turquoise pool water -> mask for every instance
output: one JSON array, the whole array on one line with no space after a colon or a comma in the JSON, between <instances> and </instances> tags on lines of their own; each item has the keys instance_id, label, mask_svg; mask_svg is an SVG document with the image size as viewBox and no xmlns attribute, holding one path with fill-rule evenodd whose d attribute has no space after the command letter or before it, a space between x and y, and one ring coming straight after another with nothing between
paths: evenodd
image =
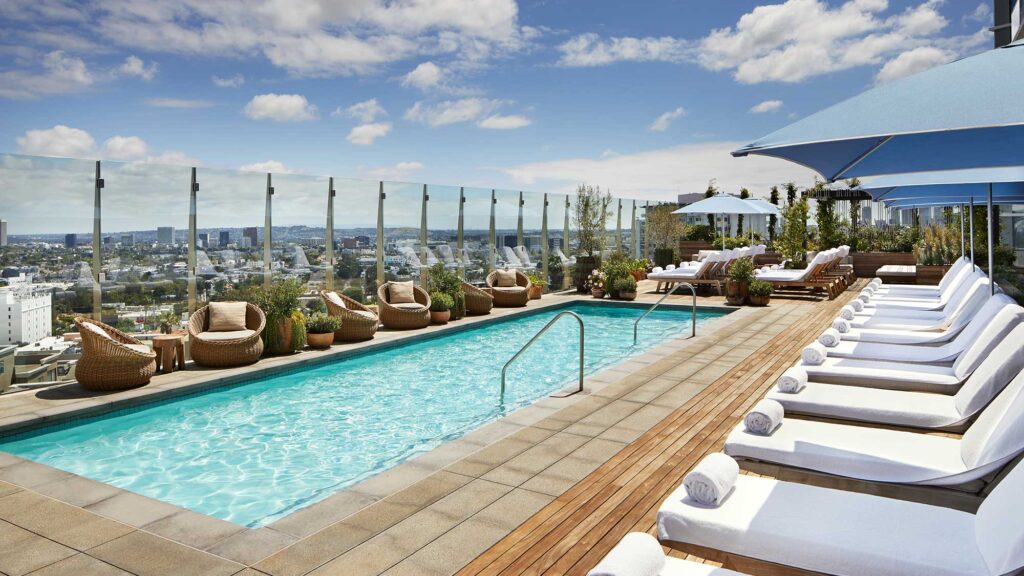
<instances>
[{"instance_id":1,"label":"turquoise pool water","mask_svg":"<svg viewBox=\"0 0 1024 576\"><path fill-rule=\"evenodd\" d=\"M509 369L504 402L499 395L501 366L556 313L564 308L578 313L586 324L586 373L592 373L636 355L667 339L690 334L690 310L664 308L655 311L642 322L638 345L632 346L632 323L645 310L639 307L576 305L502 321L251 382L37 431L0 440L0 450L218 518L251 527L261 526L465 433L574 382L578 365L578 327L571 319L562 319ZM727 312L698 311L698 323Z\"/></svg>"}]
</instances>

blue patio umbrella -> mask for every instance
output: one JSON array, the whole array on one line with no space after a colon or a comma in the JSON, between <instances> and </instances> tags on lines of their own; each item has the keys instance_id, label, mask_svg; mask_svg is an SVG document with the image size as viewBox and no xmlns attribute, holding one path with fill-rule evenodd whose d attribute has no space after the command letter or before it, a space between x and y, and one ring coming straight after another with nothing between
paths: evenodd
<instances>
[{"instance_id":1,"label":"blue patio umbrella","mask_svg":"<svg viewBox=\"0 0 1024 576\"><path fill-rule=\"evenodd\" d=\"M830 182L844 178L926 171L1012 166L1021 164L1020 148L1024 141L1024 107L1020 102L1020 94L1024 93L1024 40L879 86L787 126L733 152L734 157L756 154L786 159L813 169Z\"/></svg>"}]
</instances>

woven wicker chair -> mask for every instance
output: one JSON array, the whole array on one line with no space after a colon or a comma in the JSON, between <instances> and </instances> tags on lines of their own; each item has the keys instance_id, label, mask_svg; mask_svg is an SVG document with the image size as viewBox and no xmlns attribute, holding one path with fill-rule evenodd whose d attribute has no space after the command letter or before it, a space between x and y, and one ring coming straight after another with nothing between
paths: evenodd
<instances>
[{"instance_id":1,"label":"woven wicker chair","mask_svg":"<svg viewBox=\"0 0 1024 576\"><path fill-rule=\"evenodd\" d=\"M342 322L341 328L335 332L335 342L353 342L371 339L377 330L380 322L376 315L362 304L342 294L335 292L329 292L344 303L344 308L328 297L329 291L321 291L320 295L326 306L329 315L340 318Z\"/></svg>"},{"instance_id":2,"label":"woven wicker chair","mask_svg":"<svg viewBox=\"0 0 1024 576\"><path fill-rule=\"evenodd\" d=\"M494 304L494 298L487 292L468 283L463 281L462 286L465 296L466 313L470 315L482 315L489 314Z\"/></svg>"},{"instance_id":3,"label":"woven wicker chair","mask_svg":"<svg viewBox=\"0 0 1024 576\"><path fill-rule=\"evenodd\" d=\"M197 365L209 367L231 367L247 365L257 362L262 354L264 346L261 335L266 325L266 320L262 310L253 304L247 302L246 311L246 328L253 332L242 337L226 339L204 337L204 334L217 334L208 332L208 306L199 309L190 318L188 329L191 345L191 357Z\"/></svg>"},{"instance_id":4,"label":"woven wicker chair","mask_svg":"<svg viewBox=\"0 0 1024 576\"><path fill-rule=\"evenodd\" d=\"M80 385L88 390L103 391L123 390L138 387L148 383L156 370L156 353L142 342L109 325L87 318L74 318L82 341L82 356L75 366L75 374ZM106 333L108 338L84 325L91 324Z\"/></svg>"},{"instance_id":5,"label":"woven wicker chair","mask_svg":"<svg viewBox=\"0 0 1024 576\"><path fill-rule=\"evenodd\" d=\"M421 306L405 308L400 305L396 306L389 303L388 288L388 283L384 283L378 289L378 312L381 323L387 328L403 330L424 328L430 324L430 310L431 300L428 293L418 286L414 286L414 300Z\"/></svg>"},{"instance_id":6,"label":"woven wicker chair","mask_svg":"<svg viewBox=\"0 0 1024 576\"><path fill-rule=\"evenodd\" d=\"M531 283L528 277L517 269L516 274L517 287L499 287L495 286L497 271L491 272L487 277L486 281L491 290L491 293L494 299L494 306L501 307L519 307L527 305L529 298L529 290Z\"/></svg>"}]
</instances>

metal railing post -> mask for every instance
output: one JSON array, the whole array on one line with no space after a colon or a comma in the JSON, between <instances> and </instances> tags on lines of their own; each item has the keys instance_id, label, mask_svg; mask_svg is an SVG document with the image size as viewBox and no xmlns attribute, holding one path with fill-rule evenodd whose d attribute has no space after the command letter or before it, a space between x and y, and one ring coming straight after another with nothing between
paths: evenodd
<instances>
[{"instance_id":1,"label":"metal railing post","mask_svg":"<svg viewBox=\"0 0 1024 576\"><path fill-rule=\"evenodd\" d=\"M666 298L674 293L677 288L684 286L690 289L693 298L692 302L691 337L696 337L696 292L694 286L688 283L680 283L669 290L653 305L642 315L634 322L634 346L637 342L638 336L638 323L642 320L657 308Z\"/></svg>"},{"instance_id":2,"label":"metal railing post","mask_svg":"<svg viewBox=\"0 0 1024 576\"><path fill-rule=\"evenodd\" d=\"M573 311L562 311L554 317L541 329L503 366L501 376L501 396L504 397L506 386L506 373L509 366L516 360L542 335L555 323L561 318L565 316L571 316L576 319L579 325L579 354L578 389L572 392L565 394L553 394L552 397L566 397L583 391L584 373L584 362L585 328L584 323L581 317Z\"/></svg>"},{"instance_id":3,"label":"metal railing post","mask_svg":"<svg viewBox=\"0 0 1024 576\"><path fill-rule=\"evenodd\" d=\"M93 250L92 261L93 270L92 305L93 316L95 320L102 321L102 293L101 280L102 258L101 223L101 191L106 184L101 176L101 162L96 160L95 165L94 196L94 214L92 246Z\"/></svg>"}]
</instances>

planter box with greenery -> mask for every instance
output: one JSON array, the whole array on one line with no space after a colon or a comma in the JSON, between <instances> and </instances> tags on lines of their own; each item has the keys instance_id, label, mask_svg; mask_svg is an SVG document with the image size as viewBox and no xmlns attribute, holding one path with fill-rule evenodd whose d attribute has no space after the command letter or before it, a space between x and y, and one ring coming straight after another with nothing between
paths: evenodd
<instances>
[{"instance_id":1,"label":"planter box with greenery","mask_svg":"<svg viewBox=\"0 0 1024 576\"><path fill-rule=\"evenodd\" d=\"M430 314L432 323L443 325L449 322L454 302L453 298L445 292L437 291L430 292L431 301Z\"/></svg>"},{"instance_id":2,"label":"planter box with greenery","mask_svg":"<svg viewBox=\"0 0 1024 576\"><path fill-rule=\"evenodd\" d=\"M541 271L534 270L526 273L531 283L529 290L529 298L532 300L537 300L541 299L547 285L547 280L543 278Z\"/></svg>"},{"instance_id":3,"label":"planter box with greenery","mask_svg":"<svg viewBox=\"0 0 1024 576\"><path fill-rule=\"evenodd\" d=\"M611 194L601 192L599 187L581 185L577 188L575 210L573 214L573 221L576 228L579 255L576 260L574 281L578 292L583 293L587 291L591 272L598 267L598 256L605 247L606 243L606 228L611 200Z\"/></svg>"},{"instance_id":4,"label":"planter box with greenery","mask_svg":"<svg viewBox=\"0 0 1024 576\"><path fill-rule=\"evenodd\" d=\"M637 293L637 281L631 276L626 276L615 279L613 289L614 297L618 299L630 301L635 300Z\"/></svg>"},{"instance_id":5,"label":"planter box with greenery","mask_svg":"<svg viewBox=\"0 0 1024 576\"><path fill-rule=\"evenodd\" d=\"M760 280L754 280L750 282L748 289L748 297L751 305L758 306L768 306L773 289L771 282Z\"/></svg>"},{"instance_id":6,"label":"planter box with greenery","mask_svg":"<svg viewBox=\"0 0 1024 576\"><path fill-rule=\"evenodd\" d=\"M430 294L443 293L450 297L452 303L448 308L450 319L458 319L465 316L465 294L462 287L462 281L456 272L446 269L443 263L437 263L428 270L428 290Z\"/></svg>"},{"instance_id":7,"label":"planter box with greenery","mask_svg":"<svg viewBox=\"0 0 1024 576\"><path fill-rule=\"evenodd\" d=\"M753 279L753 267L750 258L741 258L735 261L729 269L725 292L727 302L731 305L741 305L745 303L747 298L749 285Z\"/></svg>"},{"instance_id":8,"label":"planter box with greenery","mask_svg":"<svg viewBox=\"0 0 1024 576\"><path fill-rule=\"evenodd\" d=\"M325 349L330 347L334 340L334 333L341 328L342 322L340 318L329 315L323 312L317 312L306 318L306 329L308 345L313 348Z\"/></svg>"}]
</instances>

